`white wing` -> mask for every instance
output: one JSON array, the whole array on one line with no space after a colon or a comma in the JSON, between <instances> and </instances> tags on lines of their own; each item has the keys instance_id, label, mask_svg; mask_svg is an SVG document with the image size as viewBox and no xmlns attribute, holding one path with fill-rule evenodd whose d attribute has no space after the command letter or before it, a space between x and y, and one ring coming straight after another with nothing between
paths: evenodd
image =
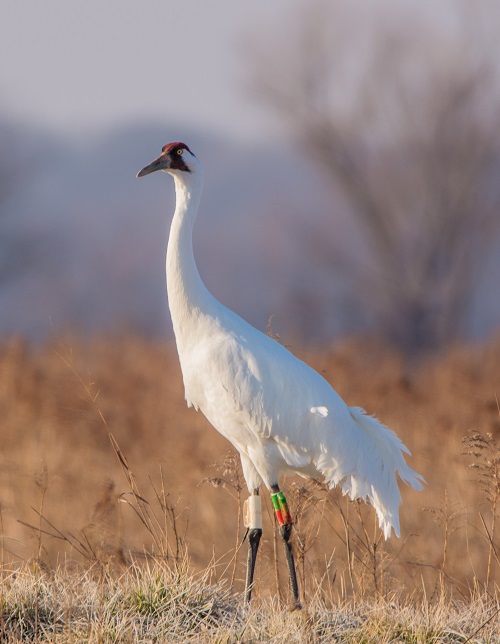
<instances>
[{"instance_id":1,"label":"white wing","mask_svg":"<svg viewBox=\"0 0 500 644\"><path fill-rule=\"evenodd\" d=\"M406 464L402 453L408 451L396 434L357 408L349 408L327 382L315 371L275 341L256 330L235 314L220 305L219 317L204 319L203 341L182 352L182 367L188 403L200 409L217 430L230 440L239 451L250 458L267 486L276 481L280 473L289 470L308 475L322 475L331 487L338 484L352 498L363 498L374 506L384 533L388 538L392 525L399 536L398 508L401 500L396 475L419 490L422 478Z\"/></svg>"}]
</instances>

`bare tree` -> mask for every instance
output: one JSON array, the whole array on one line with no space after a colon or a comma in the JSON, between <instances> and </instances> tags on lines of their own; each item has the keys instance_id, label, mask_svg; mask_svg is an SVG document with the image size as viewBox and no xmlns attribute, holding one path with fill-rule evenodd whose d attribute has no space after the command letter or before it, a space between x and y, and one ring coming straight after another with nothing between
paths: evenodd
<instances>
[{"instance_id":1,"label":"bare tree","mask_svg":"<svg viewBox=\"0 0 500 644\"><path fill-rule=\"evenodd\" d=\"M360 292L386 337L409 353L441 347L458 336L490 242L500 229L500 104L498 52L488 51L476 14L469 14L465 4L457 3L454 36L444 43L438 35L387 20L369 33L358 33L335 13L338 4L307 13L295 37L287 43L285 55L280 57L275 50L255 53L257 74L254 88L260 99L273 108L297 138L301 149L324 170L334 191L341 190L357 221L364 248L363 259L350 257L351 266L356 267ZM327 254L331 259L340 252L332 243ZM324 236L315 242L325 244Z\"/></svg>"}]
</instances>

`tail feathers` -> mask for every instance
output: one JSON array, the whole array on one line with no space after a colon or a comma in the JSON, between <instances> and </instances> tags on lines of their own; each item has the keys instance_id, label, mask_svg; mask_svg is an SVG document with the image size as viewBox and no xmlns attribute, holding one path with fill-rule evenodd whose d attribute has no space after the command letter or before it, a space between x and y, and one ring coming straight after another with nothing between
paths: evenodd
<instances>
[{"instance_id":1,"label":"tail feathers","mask_svg":"<svg viewBox=\"0 0 500 644\"><path fill-rule=\"evenodd\" d=\"M390 537L392 527L397 536L400 537L399 518L399 507L401 500L396 474L406 483L418 490L423 489L424 478L408 466L402 453L411 454L396 434L373 417L369 416L360 408L348 408L353 422L350 431L344 437L345 445L338 444L333 451L344 456L342 460L338 459L324 459L322 464L318 463L330 487L340 486L344 494L348 494L352 500L360 498L370 503L375 509L379 523L386 539Z\"/></svg>"}]
</instances>

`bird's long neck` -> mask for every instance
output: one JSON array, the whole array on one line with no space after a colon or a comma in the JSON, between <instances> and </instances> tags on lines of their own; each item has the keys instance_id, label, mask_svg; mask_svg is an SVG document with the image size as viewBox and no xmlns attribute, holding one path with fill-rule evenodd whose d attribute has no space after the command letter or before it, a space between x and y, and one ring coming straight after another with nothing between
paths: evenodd
<instances>
[{"instance_id":1,"label":"bird's long neck","mask_svg":"<svg viewBox=\"0 0 500 644\"><path fill-rule=\"evenodd\" d=\"M203 178L200 173L183 176L174 175L176 194L176 207L171 226L167 250L166 265L167 287L170 310L177 342L185 335L190 333L202 314L206 312L213 298L209 293L202 281L197 268L193 252L192 234L203 185Z\"/></svg>"}]
</instances>

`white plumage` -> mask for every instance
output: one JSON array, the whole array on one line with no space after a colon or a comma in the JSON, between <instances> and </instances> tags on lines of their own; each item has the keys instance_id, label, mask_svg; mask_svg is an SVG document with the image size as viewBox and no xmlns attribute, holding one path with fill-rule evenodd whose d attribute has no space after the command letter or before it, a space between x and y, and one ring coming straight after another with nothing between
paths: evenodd
<instances>
[{"instance_id":1,"label":"white plumage","mask_svg":"<svg viewBox=\"0 0 500 644\"><path fill-rule=\"evenodd\" d=\"M352 499L363 498L373 506L384 534L388 539L392 527L399 536L398 510L401 498L396 475L416 489L422 489L423 478L406 464L403 453L410 453L395 433L357 407L348 407L323 377L273 339L258 331L215 299L208 291L200 278L193 254L192 233L203 184L203 173L199 161L184 144L174 143L164 147L160 157L144 168L138 176L162 169L175 177L176 206L169 237L166 265L168 297L188 405L200 410L215 428L233 444L240 454L245 478L250 494L264 483L268 490L277 485L282 474L295 473L304 476L323 477L330 486L339 485Z\"/></svg>"}]
</instances>

